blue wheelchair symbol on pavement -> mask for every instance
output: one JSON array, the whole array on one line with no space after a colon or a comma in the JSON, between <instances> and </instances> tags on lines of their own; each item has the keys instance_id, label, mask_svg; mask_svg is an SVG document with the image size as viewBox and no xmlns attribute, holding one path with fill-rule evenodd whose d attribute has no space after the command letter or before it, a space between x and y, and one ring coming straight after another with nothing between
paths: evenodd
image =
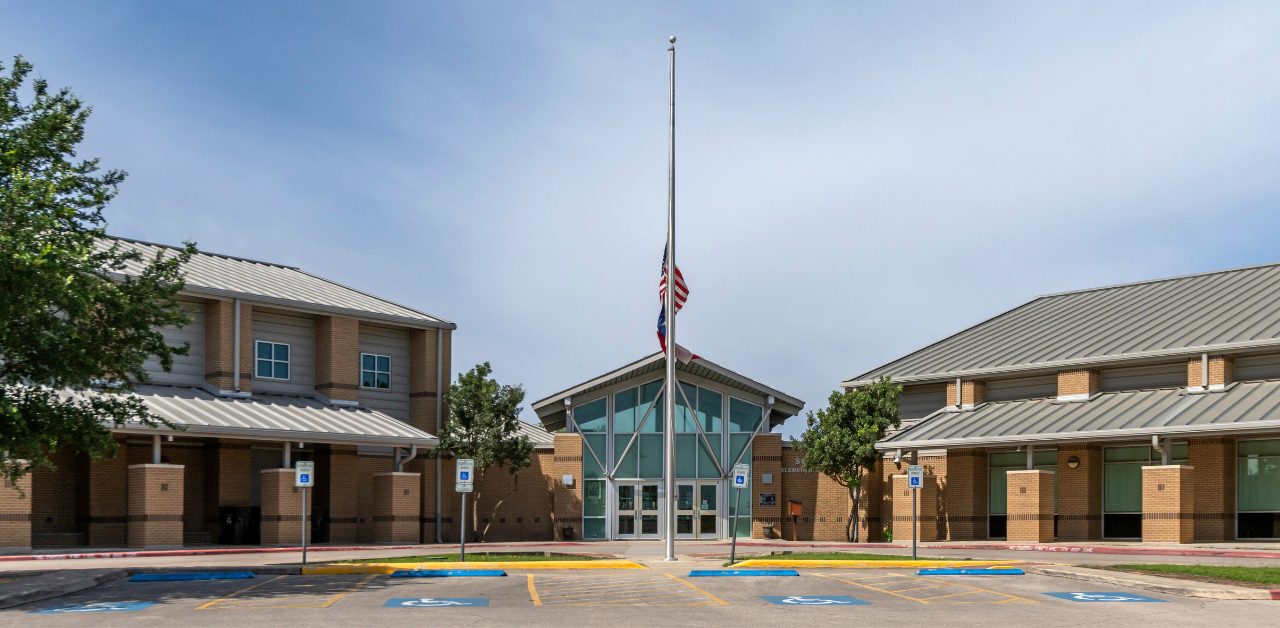
<instances>
[{"instance_id":1,"label":"blue wheelchair symbol on pavement","mask_svg":"<svg viewBox=\"0 0 1280 628\"><path fill-rule=\"evenodd\" d=\"M467 607L489 607L489 598L390 598L383 607L408 608L444 608Z\"/></svg>"},{"instance_id":2,"label":"blue wheelchair symbol on pavement","mask_svg":"<svg viewBox=\"0 0 1280 628\"><path fill-rule=\"evenodd\" d=\"M124 611L135 611L145 609L157 603L155 602L134 602L99 603L80 605L67 605L29 612L30 614L47 613L78 613Z\"/></svg>"},{"instance_id":3,"label":"blue wheelchair symbol on pavement","mask_svg":"<svg viewBox=\"0 0 1280 628\"><path fill-rule=\"evenodd\" d=\"M786 606L827 606L850 605L869 605L869 602L846 596L761 596L761 598L775 605Z\"/></svg>"},{"instance_id":4,"label":"blue wheelchair symbol on pavement","mask_svg":"<svg viewBox=\"0 0 1280 628\"><path fill-rule=\"evenodd\" d=\"M1057 593L1043 593L1049 596L1076 602L1166 602L1168 601L1141 595L1116 592L1061 592Z\"/></svg>"}]
</instances>

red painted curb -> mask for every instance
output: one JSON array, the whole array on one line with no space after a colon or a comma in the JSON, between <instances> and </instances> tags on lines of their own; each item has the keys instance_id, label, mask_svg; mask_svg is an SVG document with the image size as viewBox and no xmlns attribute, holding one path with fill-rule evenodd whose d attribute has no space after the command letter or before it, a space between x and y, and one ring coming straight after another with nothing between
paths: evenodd
<instances>
[{"instance_id":1,"label":"red painted curb","mask_svg":"<svg viewBox=\"0 0 1280 628\"><path fill-rule=\"evenodd\" d=\"M164 557L277 553L301 552L302 548L298 547L260 548L195 549L187 550L143 551L109 552L65 554L40 554L0 556L0 562L43 560L97 559L104 558ZM308 547L308 552L354 551L417 549L427 547L444 548L450 545L440 546L433 545L369 546L330 546ZM578 546L584 543L562 542L538 545L540 546ZM483 547L523 547L508 545L484 545Z\"/></svg>"},{"instance_id":2,"label":"red painted curb","mask_svg":"<svg viewBox=\"0 0 1280 628\"><path fill-rule=\"evenodd\" d=\"M1032 545L999 544L948 544L940 545L919 546L919 550L940 549L952 550L1021 551L1060 553L1114 554L1119 555L1144 555L1280 559L1280 552L1258 552L1230 550L1188 549L1093 546ZM817 545L780 545L756 542L750 543L738 542L739 547L761 546L821 549L825 548L836 549L906 549L911 545L876 543L836 543ZM726 541L714 545L729 545Z\"/></svg>"}]
</instances>

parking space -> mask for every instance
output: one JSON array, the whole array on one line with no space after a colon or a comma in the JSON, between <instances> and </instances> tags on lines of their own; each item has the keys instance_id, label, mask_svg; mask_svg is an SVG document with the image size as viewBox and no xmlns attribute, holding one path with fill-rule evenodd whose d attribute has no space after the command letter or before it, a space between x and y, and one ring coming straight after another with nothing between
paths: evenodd
<instances>
[{"instance_id":1,"label":"parking space","mask_svg":"<svg viewBox=\"0 0 1280 628\"><path fill-rule=\"evenodd\" d=\"M728 605L724 601L708 593L684 578L668 574L660 574L646 570L642 573L608 574L557 575L541 573L526 575L532 602L538 606L685 606Z\"/></svg>"}]
</instances>

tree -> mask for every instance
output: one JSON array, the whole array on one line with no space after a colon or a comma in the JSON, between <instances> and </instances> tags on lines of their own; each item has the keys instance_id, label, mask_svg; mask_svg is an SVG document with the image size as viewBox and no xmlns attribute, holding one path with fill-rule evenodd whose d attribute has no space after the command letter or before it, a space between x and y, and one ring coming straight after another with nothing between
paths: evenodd
<instances>
[{"instance_id":1,"label":"tree","mask_svg":"<svg viewBox=\"0 0 1280 628\"><path fill-rule=\"evenodd\" d=\"M475 481L474 504L471 521L465 523L465 532L483 542L489 528L487 523L482 531L476 532L486 473L504 468L513 476L512 490L493 504L490 514L495 514L500 506L518 491L519 470L531 466L533 447L526 436L517 435L519 416L525 392L522 386L499 385L495 379L488 379L492 372L490 364L486 362L458 376L458 381L450 386L445 405L447 413L438 445L429 455L438 456L448 453L473 460L478 477Z\"/></svg>"},{"instance_id":2,"label":"tree","mask_svg":"<svg viewBox=\"0 0 1280 628\"><path fill-rule=\"evenodd\" d=\"M864 387L831 393L827 408L808 413L806 430L799 441L791 437L793 447L804 454L802 468L806 471L823 473L848 490L852 504L845 537L852 542L857 540L857 518L863 475L867 471L873 471L880 456L875 449L874 444L883 438L888 428L899 426L898 405L902 388L885 376Z\"/></svg>"},{"instance_id":3,"label":"tree","mask_svg":"<svg viewBox=\"0 0 1280 628\"><path fill-rule=\"evenodd\" d=\"M189 348L168 346L158 328L167 325L180 326L191 322L174 298L183 285L180 267L194 252L194 243L174 255L145 260L135 251L125 251L105 237L104 208L126 176L121 170L98 171L97 158L73 163L90 111L66 88L52 93L43 79L32 81L33 99L24 105L18 92L33 67L18 56L8 76L0 63L0 453L0 473L13 484L36 466L53 467L49 457L63 446L87 453L92 460L116 455L117 446L108 428L135 421L153 427L171 424L149 412L139 398L126 396L136 382L149 381L142 363L153 356L169 371L174 355L185 355ZM123 274L127 263L134 268L133 277Z\"/></svg>"}]
</instances>

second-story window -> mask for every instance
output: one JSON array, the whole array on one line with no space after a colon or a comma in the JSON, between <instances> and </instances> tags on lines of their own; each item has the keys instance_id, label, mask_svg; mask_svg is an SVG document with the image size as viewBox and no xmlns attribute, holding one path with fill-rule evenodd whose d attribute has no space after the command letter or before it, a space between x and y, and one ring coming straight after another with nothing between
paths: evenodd
<instances>
[{"instance_id":1,"label":"second-story window","mask_svg":"<svg viewBox=\"0 0 1280 628\"><path fill-rule=\"evenodd\" d=\"M256 341L255 376L259 378L289 380L289 362L290 344Z\"/></svg>"},{"instance_id":2,"label":"second-story window","mask_svg":"<svg viewBox=\"0 0 1280 628\"><path fill-rule=\"evenodd\" d=\"M361 386L365 388L390 389L390 380L391 360L389 356L370 354L361 354L361 365L362 373Z\"/></svg>"}]
</instances>

